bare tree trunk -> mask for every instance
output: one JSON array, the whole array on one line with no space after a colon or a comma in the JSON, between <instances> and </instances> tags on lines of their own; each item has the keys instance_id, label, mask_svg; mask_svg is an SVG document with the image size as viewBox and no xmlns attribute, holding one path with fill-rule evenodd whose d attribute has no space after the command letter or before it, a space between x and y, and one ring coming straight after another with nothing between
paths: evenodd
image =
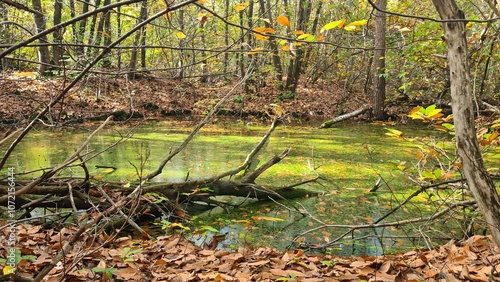
<instances>
[{"instance_id":1,"label":"bare tree trunk","mask_svg":"<svg viewBox=\"0 0 500 282\"><path fill-rule=\"evenodd\" d=\"M273 50L272 55L273 64L275 71L275 77L278 83L278 88L280 91L284 89L283 84L283 69L281 64L281 60L279 56L279 52L280 48L279 47L274 40L269 40L270 49ZM269 19L270 23L275 21L271 12L272 11L271 7L270 0L259 0L260 8L260 14L263 19ZM271 25L267 22L265 22L265 27L271 27Z\"/></svg>"},{"instance_id":2,"label":"bare tree trunk","mask_svg":"<svg viewBox=\"0 0 500 282\"><path fill-rule=\"evenodd\" d=\"M92 19L90 27L89 36L88 34L89 42L92 44L97 44L94 36L97 23L97 14L92 15ZM95 9L99 8L101 4L101 0L95 0ZM89 1L91 0L86 0Z\"/></svg>"},{"instance_id":3,"label":"bare tree trunk","mask_svg":"<svg viewBox=\"0 0 500 282\"><path fill-rule=\"evenodd\" d=\"M466 26L466 21L451 21L442 23L444 31L444 39L448 47L448 61L450 73L450 88L452 99L452 108L454 116L455 134L457 142L458 153L461 159L464 173L470 190L476 201L480 210L484 216L494 240L499 247L500 245L500 198L496 190L495 186L484 165L482 157L477 140L473 113L469 66L467 51ZM458 20L465 19L464 13L459 9L454 0L432 0L440 16L444 20Z\"/></svg>"},{"instance_id":4,"label":"bare tree trunk","mask_svg":"<svg viewBox=\"0 0 500 282\"><path fill-rule=\"evenodd\" d=\"M302 68L304 53L303 47L301 47L296 49L296 57L291 56L289 66L285 89L294 93L295 93L300 76ZM297 3L298 7L297 26L297 30L301 30L305 32L306 28L305 24L309 19L311 14L312 8L312 0L307 0L305 1L300 1Z\"/></svg>"},{"instance_id":5,"label":"bare tree trunk","mask_svg":"<svg viewBox=\"0 0 500 282\"><path fill-rule=\"evenodd\" d=\"M319 21L321 17L321 13L323 5L323 2L320 2L316 4L316 11L311 29L311 34L316 34ZM304 56L303 62L302 64L302 68L305 69L310 61L311 55L314 52L311 52L312 49L308 46L307 45L307 50Z\"/></svg>"},{"instance_id":6,"label":"bare tree trunk","mask_svg":"<svg viewBox=\"0 0 500 282\"><path fill-rule=\"evenodd\" d=\"M121 37L122 28L121 23L121 6L117 7L116 20L116 27L117 37ZM122 51L121 49L117 51L117 60L116 65L118 70L121 70L121 65ZM117 2L117 3L121 1L119 0L115 1Z\"/></svg>"},{"instance_id":7,"label":"bare tree trunk","mask_svg":"<svg viewBox=\"0 0 500 282\"><path fill-rule=\"evenodd\" d=\"M79 24L78 31L76 37L76 42L82 45L76 47L76 54L79 55L84 55L85 53L85 49L83 45L86 29L88 19L87 17L83 19L79 22ZM87 13L89 10L89 0L85 1L83 1L82 14Z\"/></svg>"},{"instance_id":8,"label":"bare tree trunk","mask_svg":"<svg viewBox=\"0 0 500 282\"><path fill-rule=\"evenodd\" d=\"M146 46L146 28L144 27L143 26L140 32L141 34L140 46L141 44L141 68L144 69L146 68L146 52L147 50L145 46ZM142 22L142 21L146 20L148 13L148 2L144 0L141 5L140 21Z\"/></svg>"},{"instance_id":9,"label":"bare tree trunk","mask_svg":"<svg viewBox=\"0 0 500 282\"><path fill-rule=\"evenodd\" d=\"M57 44L52 47L52 61L54 65L59 66L61 62L63 50L62 48L63 30L61 29L57 29L59 30L54 31L53 35L54 41ZM63 3L62 5L62 0L55 0L54 2L54 6L53 25L56 25L61 23L62 13Z\"/></svg>"},{"instance_id":10,"label":"bare tree trunk","mask_svg":"<svg viewBox=\"0 0 500 282\"><path fill-rule=\"evenodd\" d=\"M137 32L135 36L134 44L131 57L129 64L129 72L127 75L129 79L134 79L135 77L135 72L137 68L138 57L140 38L141 40L142 28L141 31ZM143 1L141 4L141 10L139 18L139 23L143 22L146 18L147 10L147 1Z\"/></svg>"},{"instance_id":11,"label":"bare tree trunk","mask_svg":"<svg viewBox=\"0 0 500 282\"><path fill-rule=\"evenodd\" d=\"M224 42L225 46L229 46L229 36L230 38L229 29L229 25L225 25L224 30ZM229 59L229 54L228 52L224 52L223 72L226 73L227 73L228 69ZM229 16L229 8L230 2L229 0L225 0L225 5L224 12L225 18L228 18ZM252 2L249 3L253 3L253 0Z\"/></svg>"},{"instance_id":12,"label":"bare tree trunk","mask_svg":"<svg viewBox=\"0 0 500 282\"><path fill-rule=\"evenodd\" d=\"M385 66L385 53L386 43L385 39L386 33L386 13L378 10L375 12L376 20L375 47L373 63L374 71L373 70L374 76L373 83L374 81L373 106L373 114L375 119L384 121L385 117L384 105L386 96L385 87L386 89ZM386 10L386 0L379 0L375 4L382 10Z\"/></svg>"},{"instance_id":13,"label":"bare tree trunk","mask_svg":"<svg viewBox=\"0 0 500 282\"><path fill-rule=\"evenodd\" d=\"M40 12L40 14L34 14L37 32L43 32L46 28L46 23L43 14L41 0L32 0L33 9ZM50 53L49 49L47 45L41 45L39 48L39 59L40 65L39 70L42 75L46 73L50 64ZM46 35L40 38L40 43L48 43Z\"/></svg>"}]
</instances>

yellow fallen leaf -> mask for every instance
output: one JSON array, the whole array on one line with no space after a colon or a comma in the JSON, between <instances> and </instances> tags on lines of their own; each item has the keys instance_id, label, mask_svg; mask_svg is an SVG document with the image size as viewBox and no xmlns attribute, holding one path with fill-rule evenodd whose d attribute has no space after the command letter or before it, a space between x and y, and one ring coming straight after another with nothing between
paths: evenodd
<instances>
[{"instance_id":1,"label":"yellow fallen leaf","mask_svg":"<svg viewBox=\"0 0 500 282\"><path fill-rule=\"evenodd\" d=\"M12 274L15 273L16 268L11 267L10 265L6 265L3 269L3 274L6 275Z\"/></svg>"}]
</instances>

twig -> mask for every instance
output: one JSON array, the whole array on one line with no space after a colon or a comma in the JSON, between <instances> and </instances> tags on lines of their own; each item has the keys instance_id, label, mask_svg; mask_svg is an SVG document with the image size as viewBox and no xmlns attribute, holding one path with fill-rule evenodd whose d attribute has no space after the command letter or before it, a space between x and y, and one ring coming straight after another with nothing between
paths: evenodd
<instances>
[{"instance_id":1,"label":"twig","mask_svg":"<svg viewBox=\"0 0 500 282\"><path fill-rule=\"evenodd\" d=\"M348 234L358 229L368 229L384 227L399 226L414 223L431 221L436 219L440 217L458 207L469 206L476 204L476 200L466 200L451 204L446 208L428 217L403 220L399 221L384 223L376 223L356 225L347 225L325 224L308 230L303 232L296 236L293 240L294 241L303 236L314 231L326 228L345 228L350 229L344 233L333 240L325 244L318 246L313 247L309 246L307 247L314 248L324 248L330 246L334 244L340 240ZM312 217L316 221L322 223L322 222L317 220L316 218Z\"/></svg>"},{"instance_id":2,"label":"twig","mask_svg":"<svg viewBox=\"0 0 500 282\"><path fill-rule=\"evenodd\" d=\"M128 223L138 231L139 231L142 236L146 235L149 238L147 239L151 239L151 236L146 232L131 219L129 215L125 214L121 209L117 209L120 214L127 222ZM110 204L114 206L116 204L110 196L109 196L98 184L97 189L107 200Z\"/></svg>"},{"instance_id":3,"label":"twig","mask_svg":"<svg viewBox=\"0 0 500 282\"><path fill-rule=\"evenodd\" d=\"M158 166L157 169L145 177L146 180L149 180L153 178L162 173L162 171L165 166L170 160L184 149L194 137L201 129L205 125L212 119L219 110L222 105L234 94L235 90L247 80L250 76L252 72L252 67L253 59L244 77L221 99L218 102L205 117L201 122L197 124L193 130L183 142L183 143L169 153L169 155L164 158ZM237 172L241 171L240 168ZM218 178L225 177L223 176Z\"/></svg>"},{"instance_id":4,"label":"twig","mask_svg":"<svg viewBox=\"0 0 500 282\"><path fill-rule=\"evenodd\" d=\"M80 157L79 154L81 151L85 149L93 137L112 120L112 116L110 116L93 132L89 136L83 144L69 157L58 166L44 173L44 174L25 186L15 192L15 196L19 196L29 192L31 189L40 183L49 178L55 174L62 169L66 167ZM5 195L0 198L0 202L6 201L9 195Z\"/></svg>"}]
</instances>

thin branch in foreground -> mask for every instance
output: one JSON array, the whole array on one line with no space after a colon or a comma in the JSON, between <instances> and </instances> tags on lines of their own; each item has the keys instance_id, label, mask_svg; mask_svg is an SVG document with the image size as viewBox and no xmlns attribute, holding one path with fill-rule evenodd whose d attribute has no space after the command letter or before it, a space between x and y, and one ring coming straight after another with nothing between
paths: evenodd
<instances>
[{"instance_id":1,"label":"thin branch in foreground","mask_svg":"<svg viewBox=\"0 0 500 282\"><path fill-rule=\"evenodd\" d=\"M319 220L314 217L310 217L317 222L322 223L322 225L305 231L296 236L291 242L296 242L299 238L311 232L327 228L344 228L348 229L348 230L336 238L330 241L325 244L312 246L313 245L299 245L299 247L314 249L320 249L325 248L331 246L335 244L349 234L356 230L363 229L370 229L384 227L395 227L414 223L423 222L427 222L435 220L446 214L450 212L456 208L461 207L471 206L476 204L476 200L465 200L454 203L450 205L446 208L428 217L421 218L409 219L385 223L375 223L355 225L348 225L326 224Z\"/></svg>"}]
</instances>

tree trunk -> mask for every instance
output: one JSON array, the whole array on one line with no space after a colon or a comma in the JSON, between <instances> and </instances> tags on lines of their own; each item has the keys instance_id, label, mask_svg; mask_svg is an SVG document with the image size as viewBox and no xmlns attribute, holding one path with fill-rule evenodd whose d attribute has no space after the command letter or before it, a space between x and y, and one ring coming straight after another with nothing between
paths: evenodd
<instances>
[{"instance_id":1,"label":"tree trunk","mask_svg":"<svg viewBox=\"0 0 500 282\"><path fill-rule=\"evenodd\" d=\"M116 31L117 35L116 35L118 38L121 37L122 28L121 23L121 6L117 7L116 20ZM120 48L117 53L117 58L116 65L118 70L121 70L121 65L122 51ZM119 0L115 1L117 2L117 3L121 1Z\"/></svg>"},{"instance_id":2,"label":"tree trunk","mask_svg":"<svg viewBox=\"0 0 500 282\"><path fill-rule=\"evenodd\" d=\"M130 61L129 66L129 72L127 75L129 79L134 79L135 77L135 73L137 69L138 57L139 50L140 48L139 46L141 38L142 33L142 29L136 33L133 47ZM143 1L141 4L141 7L139 19L138 18L139 23L144 21L146 19L147 11L147 1Z\"/></svg>"},{"instance_id":3,"label":"tree trunk","mask_svg":"<svg viewBox=\"0 0 500 282\"><path fill-rule=\"evenodd\" d=\"M386 17L385 13L377 10L375 13L376 19L375 44L374 45L375 49L374 54L374 69L373 73L374 73L373 113L375 119L380 120L385 120L385 115L384 106L386 95L385 89L386 85L385 70L385 53L386 43L385 39L386 35ZM385 10L386 8L386 0L379 0L375 3L380 9Z\"/></svg>"},{"instance_id":4,"label":"tree trunk","mask_svg":"<svg viewBox=\"0 0 500 282\"><path fill-rule=\"evenodd\" d=\"M97 44L96 41L94 34L95 36L95 31L97 23L97 14L92 15L92 19L90 27L89 36L88 34L89 43L93 44ZM101 0L95 0L95 9L99 8L101 4ZM89 0L88 0L86 1L91 1Z\"/></svg>"},{"instance_id":5,"label":"tree trunk","mask_svg":"<svg viewBox=\"0 0 500 282\"><path fill-rule=\"evenodd\" d=\"M52 47L52 61L54 65L59 66L61 62L63 51L62 45L63 34L63 30L61 29L57 29L59 30L54 31L53 35L54 41L57 44ZM54 4L53 25L57 25L61 23L62 13L63 3L62 5L62 0L54 0Z\"/></svg>"},{"instance_id":6,"label":"tree trunk","mask_svg":"<svg viewBox=\"0 0 500 282\"><path fill-rule=\"evenodd\" d=\"M296 48L296 57L291 56L290 59L289 68L286 82L285 89L293 93L295 93L302 69L302 65L304 53L302 45L300 48ZM312 0L308 0L304 1L300 1L297 3L298 7L297 30L306 31L306 27L305 23L309 20L311 14L312 4Z\"/></svg>"},{"instance_id":7,"label":"tree trunk","mask_svg":"<svg viewBox=\"0 0 500 282\"><path fill-rule=\"evenodd\" d=\"M274 40L269 40L269 45L272 52L272 58L275 75L278 84L278 88L280 91L284 89L283 84L283 70L280 57L279 56L279 52L280 48L279 47ZM269 19L270 22L274 22L275 19L273 18L270 0L259 0L260 8L259 12L262 19ZM265 27L272 27L266 20Z\"/></svg>"},{"instance_id":8,"label":"tree trunk","mask_svg":"<svg viewBox=\"0 0 500 282\"><path fill-rule=\"evenodd\" d=\"M146 27L142 27L140 31L141 35L140 46L141 44L141 67L142 69L146 69L147 65L146 64L146 57L147 53L146 44ZM148 2L147 0L143 2L142 2L141 6L140 19L141 22L147 19L148 13Z\"/></svg>"},{"instance_id":9,"label":"tree trunk","mask_svg":"<svg viewBox=\"0 0 500 282\"><path fill-rule=\"evenodd\" d=\"M461 159L464 173L470 190L476 201L480 210L484 216L494 240L499 247L500 245L500 198L497 192L494 184L485 167L477 140L473 112L468 58L467 54L466 21L450 21L442 24L444 31L444 39L448 47L448 61L450 73L450 88L452 99L452 108L454 116L455 133L457 142L458 153ZM432 0L440 16L444 20L455 20L465 19L464 13L459 9L454 0Z\"/></svg>"},{"instance_id":10,"label":"tree trunk","mask_svg":"<svg viewBox=\"0 0 500 282\"><path fill-rule=\"evenodd\" d=\"M50 54L49 49L47 45L41 45L39 48L39 59L40 65L39 70L42 75L46 74L47 71L50 64ZM43 32L46 28L46 24L45 20L43 16L43 11L42 7L41 0L32 0L33 9L42 13L34 15L37 32ZM46 35L40 38L40 43L44 44L48 43Z\"/></svg>"},{"instance_id":11,"label":"tree trunk","mask_svg":"<svg viewBox=\"0 0 500 282\"><path fill-rule=\"evenodd\" d=\"M75 50L76 55L81 56L85 54L84 39L88 20L87 16L86 18L82 19L79 23L78 31L76 37L76 43L82 44L76 47ZM84 0L82 10L82 14L87 13L89 10L89 2Z\"/></svg>"}]
</instances>

